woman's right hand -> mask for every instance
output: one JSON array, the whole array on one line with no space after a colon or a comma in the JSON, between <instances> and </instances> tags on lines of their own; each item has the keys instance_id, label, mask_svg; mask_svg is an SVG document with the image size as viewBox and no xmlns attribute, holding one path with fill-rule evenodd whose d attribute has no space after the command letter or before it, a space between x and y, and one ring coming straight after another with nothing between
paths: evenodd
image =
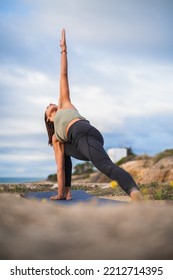
<instances>
[{"instance_id":1,"label":"woman's right hand","mask_svg":"<svg viewBox=\"0 0 173 280\"><path fill-rule=\"evenodd\" d=\"M66 39L65 33L65 29L62 30L62 31L60 43L60 46L62 50L63 52L63 50L67 50Z\"/></svg>"}]
</instances>

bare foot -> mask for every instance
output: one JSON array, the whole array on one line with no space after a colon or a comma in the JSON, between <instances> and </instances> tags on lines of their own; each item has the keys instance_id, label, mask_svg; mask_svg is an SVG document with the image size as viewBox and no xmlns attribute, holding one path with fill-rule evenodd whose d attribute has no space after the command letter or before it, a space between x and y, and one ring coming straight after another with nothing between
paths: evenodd
<instances>
[{"instance_id":1,"label":"bare foot","mask_svg":"<svg viewBox=\"0 0 173 280\"><path fill-rule=\"evenodd\" d=\"M130 198L131 196L132 201L143 201L144 199L140 191L136 190L132 191L130 194Z\"/></svg>"},{"instance_id":2,"label":"bare foot","mask_svg":"<svg viewBox=\"0 0 173 280\"><path fill-rule=\"evenodd\" d=\"M71 188L70 187L66 187L65 190L65 194L66 200L71 200L72 199L71 192Z\"/></svg>"},{"instance_id":3,"label":"bare foot","mask_svg":"<svg viewBox=\"0 0 173 280\"><path fill-rule=\"evenodd\" d=\"M63 200L67 199L63 196L57 195L53 196L51 196L50 199L53 200Z\"/></svg>"},{"instance_id":4,"label":"bare foot","mask_svg":"<svg viewBox=\"0 0 173 280\"><path fill-rule=\"evenodd\" d=\"M66 200L72 200L72 198L71 194L67 194L66 196Z\"/></svg>"}]
</instances>

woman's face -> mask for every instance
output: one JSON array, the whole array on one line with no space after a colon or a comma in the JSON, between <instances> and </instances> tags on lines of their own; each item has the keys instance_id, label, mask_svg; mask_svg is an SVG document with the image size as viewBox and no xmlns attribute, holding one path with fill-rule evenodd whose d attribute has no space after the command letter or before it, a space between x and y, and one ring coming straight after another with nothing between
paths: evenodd
<instances>
[{"instance_id":1,"label":"woman's face","mask_svg":"<svg viewBox=\"0 0 173 280\"><path fill-rule=\"evenodd\" d=\"M56 110L57 112L58 106L54 104L49 104L46 109L47 123L49 121L53 121L53 116L52 116L54 112L55 114Z\"/></svg>"}]
</instances>

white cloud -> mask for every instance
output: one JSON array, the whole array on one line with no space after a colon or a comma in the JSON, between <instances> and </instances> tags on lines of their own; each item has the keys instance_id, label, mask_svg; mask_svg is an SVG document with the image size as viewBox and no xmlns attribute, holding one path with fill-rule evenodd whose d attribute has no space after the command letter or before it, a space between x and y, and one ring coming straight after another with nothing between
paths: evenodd
<instances>
[{"instance_id":1,"label":"white cloud","mask_svg":"<svg viewBox=\"0 0 173 280\"><path fill-rule=\"evenodd\" d=\"M159 115L163 113L172 113L173 94L172 96L173 88L173 84L172 80L173 72L173 67L168 65L160 65L147 62L141 65L136 63L136 65L132 64L113 64L113 61L99 63L99 61L94 61L90 67L90 75L92 75L92 68L93 68L97 77L96 82L93 82L93 86L79 85L72 87L72 100L88 118L94 122L96 126L105 132L109 132L119 126L125 121L133 117L140 118L146 116L150 116L157 115L159 120Z\"/></svg>"},{"instance_id":2,"label":"white cloud","mask_svg":"<svg viewBox=\"0 0 173 280\"><path fill-rule=\"evenodd\" d=\"M46 107L57 93L57 87L58 83L53 79L45 74L31 69L27 69L23 67L10 66L6 67L1 67L0 72L0 82L2 90L1 93L1 101L3 105L1 112L2 117L3 121L1 124L0 135L10 135L34 133L41 133L45 132L44 117L44 111Z\"/></svg>"},{"instance_id":3,"label":"white cloud","mask_svg":"<svg viewBox=\"0 0 173 280\"><path fill-rule=\"evenodd\" d=\"M53 92L57 90L57 82L50 76L49 76L40 69L39 71L31 68L27 68L23 66L15 65L11 64L13 65L8 64L10 65L4 65L0 67L0 82L1 86L6 87L9 89L13 90L16 95L28 97L28 98L33 96L42 103L44 103L46 99ZM49 92L46 91L49 89Z\"/></svg>"},{"instance_id":4,"label":"white cloud","mask_svg":"<svg viewBox=\"0 0 173 280\"><path fill-rule=\"evenodd\" d=\"M10 161L12 163L17 162L15 163L22 162L26 162L26 161L31 163L35 161L38 162L46 161L54 159L54 156L50 154L45 154L37 152L36 154L26 154L28 153L22 154L11 154L1 155L1 162L5 163Z\"/></svg>"},{"instance_id":5,"label":"white cloud","mask_svg":"<svg viewBox=\"0 0 173 280\"><path fill-rule=\"evenodd\" d=\"M168 27L172 16L169 11L172 7L172 3L168 1L153 0L149 3L145 1L131 0L119 1L121 0L101 0L103 1L95 0L94 2L90 0L86 1L74 0L70 1L66 0L62 1L58 0L37 0L36 4L34 0L26 1L34 7L32 14L32 21L38 34L45 34L57 36L57 28L65 27L69 32L70 38L80 38L79 45L81 41L106 44L125 44L132 45L137 44L141 47L151 44L154 45L167 43L171 39L169 36L170 29ZM34 25L36 21L38 25Z\"/></svg>"}]
</instances>

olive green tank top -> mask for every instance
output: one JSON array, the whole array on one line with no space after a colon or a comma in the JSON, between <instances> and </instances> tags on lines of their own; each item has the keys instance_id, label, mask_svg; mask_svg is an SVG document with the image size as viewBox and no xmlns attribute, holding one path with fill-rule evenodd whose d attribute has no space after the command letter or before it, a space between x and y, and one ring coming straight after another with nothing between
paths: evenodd
<instances>
[{"instance_id":1,"label":"olive green tank top","mask_svg":"<svg viewBox=\"0 0 173 280\"><path fill-rule=\"evenodd\" d=\"M62 142L60 143L68 142L67 136L66 134L66 130L69 123L73 120L77 118L81 119L85 119L85 118L81 116L77 110L73 108L69 108L71 109L64 109L58 110L55 116L54 121L54 125L55 135L58 141Z\"/></svg>"}]
</instances>

